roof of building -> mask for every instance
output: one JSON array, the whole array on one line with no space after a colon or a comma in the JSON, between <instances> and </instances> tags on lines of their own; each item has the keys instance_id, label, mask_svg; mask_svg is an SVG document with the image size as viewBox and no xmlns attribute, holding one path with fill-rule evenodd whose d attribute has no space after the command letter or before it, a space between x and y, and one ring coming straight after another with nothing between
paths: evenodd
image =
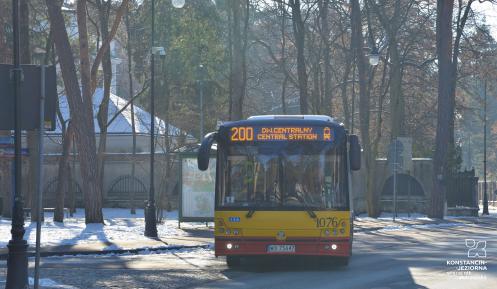
<instances>
[{"instance_id":1,"label":"roof of building","mask_svg":"<svg viewBox=\"0 0 497 289\"><path fill-rule=\"evenodd\" d=\"M108 118L109 122L117 113L117 116L109 126L107 132L111 134L123 134L132 133L132 126L131 107L129 104L124 110L123 108L127 105L129 101L111 93L110 98L108 112ZM137 134L148 134L150 130L151 117L149 113L135 104L134 107L135 129ZM97 88L93 97L94 124L96 133L100 133L100 128L97 121L97 115L100 103L102 102L104 92L103 88ZM66 96L64 95L59 97L60 110L64 120L70 119L70 114ZM164 134L166 129L166 123L161 119L155 116L156 130L156 134ZM191 136L184 131L174 126L169 125L169 135L176 136L182 135ZM57 117L56 130L51 133L60 134L62 130L61 125Z\"/></svg>"}]
</instances>

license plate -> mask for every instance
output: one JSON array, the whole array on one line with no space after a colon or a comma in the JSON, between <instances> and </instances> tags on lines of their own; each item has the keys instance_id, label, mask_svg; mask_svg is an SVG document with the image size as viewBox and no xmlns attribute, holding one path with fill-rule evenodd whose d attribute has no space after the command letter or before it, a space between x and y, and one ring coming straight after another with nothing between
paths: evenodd
<instances>
[{"instance_id":1,"label":"license plate","mask_svg":"<svg viewBox=\"0 0 497 289\"><path fill-rule=\"evenodd\" d=\"M268 245L267 250L268 253L294 253L295 251L295 245Z\"/></svg>"}]
</instances>

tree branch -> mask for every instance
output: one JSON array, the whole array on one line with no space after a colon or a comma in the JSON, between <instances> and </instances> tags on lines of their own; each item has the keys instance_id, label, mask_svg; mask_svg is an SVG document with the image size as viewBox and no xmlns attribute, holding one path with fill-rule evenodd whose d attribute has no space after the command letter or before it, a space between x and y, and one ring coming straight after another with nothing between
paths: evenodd
<instances>
[{"instance_id":1,"label":"tree branch","mask_svg":"<svg viewBox=\"0 0 497 289\"><path fill-rule=\"evenodd\" d=\"M91 70L91 90L93 94L96 89L97 79L97 74L98 68L102 60L103 56L107 51L109 49L110 43L116 34L123 15L126 10L129 0L123 0L121 4L116 13L116 15L110 32L108 38L104 40L96 56L93 64Z\"/></svg>"}]
</instances>

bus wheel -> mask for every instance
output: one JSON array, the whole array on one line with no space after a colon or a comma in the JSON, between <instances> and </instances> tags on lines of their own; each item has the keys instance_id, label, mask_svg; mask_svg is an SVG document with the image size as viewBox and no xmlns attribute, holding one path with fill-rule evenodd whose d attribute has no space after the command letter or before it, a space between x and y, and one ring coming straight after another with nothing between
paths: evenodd
<instances>
[{"instance_id":1,"label":"bus wheel","mask_svg":"<svg viewBox=\"0 0 497 289\"><path fill-rule=\"evenodd\" d=\"M239 256L235 256L230 255L226 256L226 263L229 268L232 268L240 266L241 261L241 257Z\"/></svg>"}]
</instances>

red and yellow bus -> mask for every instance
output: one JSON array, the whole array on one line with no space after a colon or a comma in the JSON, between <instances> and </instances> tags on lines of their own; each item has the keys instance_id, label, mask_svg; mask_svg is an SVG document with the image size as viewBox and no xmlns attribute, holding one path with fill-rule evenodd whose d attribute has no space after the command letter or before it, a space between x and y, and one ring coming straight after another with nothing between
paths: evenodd
<instances>
[{"instance_id":1,"label":"red and yellow bus","mask_svg":"<svg viewBox=\"0 0 497 289\"><path fill-rule=\"evenodd\" d=\"M308 115L296 116L254 116L245 120L225 123L215 132L207 134L202 143L198 155L198 165L201 170L207 170L212 143L217 142L215 219L215 256L226 256L228 266L239 265L241 257L260 255L302 255L332 257L341 264L347 264L352 252L353 227L350 170L358 170L360 166L360 147L357 136L348 135L344 127L328 116Z\"/></svg>"}]
</instances>

